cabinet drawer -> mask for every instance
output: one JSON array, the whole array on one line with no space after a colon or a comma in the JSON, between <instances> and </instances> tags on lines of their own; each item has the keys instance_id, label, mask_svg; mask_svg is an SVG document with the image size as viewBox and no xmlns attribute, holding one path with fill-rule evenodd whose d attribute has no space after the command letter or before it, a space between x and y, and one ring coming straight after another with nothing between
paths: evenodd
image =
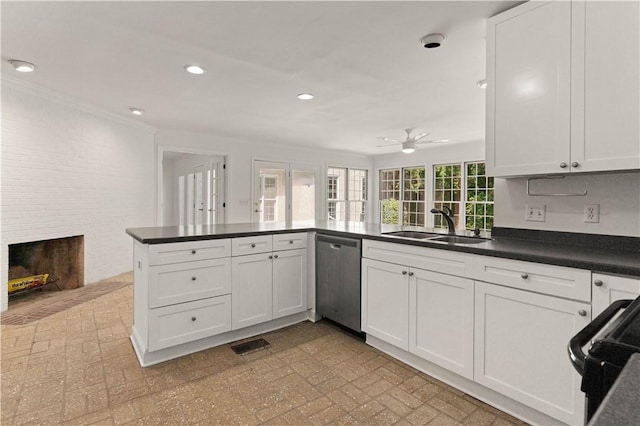
<instances>
[{"instance_id":1,"label":"cabinet drawer","mask_svg":"<svg viewBox=\"0 0 640 426\"><path fill-rule=\"evenodd\" d=\"M162 306L212 297L231 293L231 257L227 258L153 266L149 268L149 307L154 308Z\"/></svg>"},{"instance_id":2,"label":"cabinet drawer","mask_svg":"<svg viewBox=\"0 0 640 426\"><path fill-rule=\"evenodd\" d=\"M475 279L483 281L545 294L589 302L591 301L591 272L585 270L499 258L480 256L470 256L468 264L470 272Z\"/></svg>"},{"instance_id":3,"label":"cabinet drawer","mask_svg":"<svg viewBox=\"0 0 640 426\"><path fill-rule=\"evenodd\" d=\"M277 234L273 235L273 251L306 248L307 246L307 233L289 233L287 234Z\"/></svg>"},{"instance_id":4,"label":"cabinet drawer","mask_svg":"<svg viewBox=\"0 0 640 426\"><path fill-rule=\"evenodd\" d=\"M466 268L465 253L416 246L384 242L371 240L363 240L363 248L362 257L433 271L461 276L465 276Z\"/></svg>"},{"instance_id":5,"label":"cabinet drawer","mask_svg":"<svg viewBox=\"0 0 640 426\"><path fill-rule=\"evenodd\" d=\"M231 330L231 295L226 295L213 298L178 304L150 310L149 317L149 350L153 351L193 341L226 332Z\"/></svg>"},{"instance_id":6,"label":"cabinet drawer","mask_svg":"<svg viewBox=\"0 0 640 426\"><path fill-rule=\"evenodd\" d=\"M272 235L260 235L258 236L236 238L232 239L232 247L231 251L233 256L245 255L268 252L272 251L273 243Z\"/></svg>"},{"instance_id":7,"label":"cabinet drawer","mask_svg":"<svg viewBox=\"0 0 640 426\"><path fill-rule=\"evenodd\" d=\"M215 240L210 240L196 241L177 243L153 244L149 246L149 265L158 265L182 262L228 257L231 255L231 248L230 239L219 239Z\"/></svg>"}]
</instances>

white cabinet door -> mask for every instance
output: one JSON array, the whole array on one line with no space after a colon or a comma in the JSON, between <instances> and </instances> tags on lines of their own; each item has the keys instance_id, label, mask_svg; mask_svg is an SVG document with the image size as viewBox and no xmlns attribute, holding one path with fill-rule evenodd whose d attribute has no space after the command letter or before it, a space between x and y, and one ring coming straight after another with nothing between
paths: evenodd
<instances>
[{"instance_id":1,"label":"white cabinet door","mask_svg":"<svg viewBox=\"0 0 640 426\"><path fill-rule=\"evenodd\" d=\"M468 279L411 268L409 286L409 351L423 358L473 381L473 322L474 300L474 282Z\"/></svg>"},{"instance_id":2,"label":"white cabinet door","mask_svg":"<svg viewBox=\"0 0 640 426\"><path fill-rule=\"evenodd\" d=\"M592 309L594 318L601 313L612 303L617 300L626 299L636 299L640 294L640 279L636 278L630 278L601 274L593 273L593 282Z\"/></svg>"},{"instance_id":3,"label":"white cabinet door","mask_svg":"<svg viewBox=\"0 0 640 426\"><path fill-rule=\"evenodd\" d=\"M576 110L572 117L572 161L580 165L571 171L590 171L640 169L640 62L638 58L640 50L640 3L636 1L588 1L574 3L574 41L585 43L576 50L574 67L579 73L572 76Z\"/></svg>"},{"instance_id":4,"label":"white cabinet door","mask_svg":"<svg viewBox=\"0 0 640 426\"><path fill-rule=\"evenodd\" d=\"M570 169L571 59L571 3L566 1L550 2L530 2L490 18L487 23L487 68L486 159L488 174L496 176L508 176L555 172L566 172Z\"/></svg>"},{"instance_id":5,"label":"white cabinet door","mask_svg":"<svg viewBox=\"0 0 640 426\"><path fill-rule=\"evenodd\" d=\"M585 396L580 390L581 377L572 368L567 352L567 346L570 339L590 322L591 317L589 304L479 282L475 283L475 336L474 377L477 382L568 424L584 424L584 408Z\"/></svg>"},{"instance_id":6,"label":"white cabinet door","mask_svg":"<svg viewBox=\"0 0 640 426\"><path fill-rule=\"evenodd\" d=\"M408 267L367 259L362 259L362 327L363 331L386 342L408 351L409 317L408 311L409 301Z\"/></svg>"},{"instance_id":7,"label":"white cabinet door","mask_svg":"<svg viewBox=\"0 0 640 426\"><path fill-rule=\"evenodd\" d=\"M299 249L276 252L273 255L273 319L278 318L305 311L307 308L307 249Z\"/></svg>"},{"instance_id":8,"label":"white cabinet door","mask_svg":"<svg viewBox=\"0 0 640 426\"><path fill-rule=\"evenodd\" d=\"M272 253L261 253L253 255L241 256L232 258L232 326L233 330L268 321L272 319L273 298L272 293Z\"/></svg>"}]
</instances>

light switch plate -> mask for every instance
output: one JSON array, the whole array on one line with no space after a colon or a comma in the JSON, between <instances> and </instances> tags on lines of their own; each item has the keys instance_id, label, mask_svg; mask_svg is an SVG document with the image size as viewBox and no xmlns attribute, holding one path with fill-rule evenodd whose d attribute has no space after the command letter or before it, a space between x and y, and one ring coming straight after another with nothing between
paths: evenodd
<instances>
[{"instance_id":1,"label":"light switch plate","mask_svg":"<svg viewBox=\"0 0 640 426\"><path fill-rule=\"evenodd\" d=\"M525 221L546 222L546 205L526 205L526 214Z\"/></svg>"}]
</instances>

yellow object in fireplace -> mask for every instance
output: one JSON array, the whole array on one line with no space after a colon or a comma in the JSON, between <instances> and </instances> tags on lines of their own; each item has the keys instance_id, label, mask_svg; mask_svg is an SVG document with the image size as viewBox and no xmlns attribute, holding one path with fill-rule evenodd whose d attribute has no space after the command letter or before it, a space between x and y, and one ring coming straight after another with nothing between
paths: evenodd
<instances>
[{"instance_id":1,"label":"yellow object in fireplace","mask_svg":"<svg viewBox=\"0 0 640 426\"><path fill-rule=\"evenodd\" d=\"M40 287L46 284L49 274L39 274L41 275L36 275L14 279L8 281L8 293L12 293L17 291L24 290L32 288Z\"/></svg>"}]
</instances>

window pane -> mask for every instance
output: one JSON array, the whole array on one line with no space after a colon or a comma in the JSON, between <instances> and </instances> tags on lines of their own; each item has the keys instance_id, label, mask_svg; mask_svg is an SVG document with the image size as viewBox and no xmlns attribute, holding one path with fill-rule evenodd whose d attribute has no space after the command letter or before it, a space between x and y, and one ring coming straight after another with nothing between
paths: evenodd
<instances>
[{"instance_id":1,"label":"window pane","mask_svg":"<svg viewBox=\"0 0 640 426\"><path fill-rule=\"evenodd\" d=\"M471 229L490 230L493 225L493 209L494 192L493 188L494 182L494 178L485 176L485 165L482 161L477 163L466 163L467 177L467 185L465 209L466 215L466 228Z\"/></svg>"},{"instance_id":2,"label":"window pane","mask_svg":"<svg viewBox=\"0 0 640 426\"><path fill-rule=\"evenodd\" d=\"M462 186L463 178L461 174L462 170L461 164L444 164L440 165L434 165L435 190L434 191L434 208L441 210L446 206L450 208L453 212L453 220L456 227L460 227L460 206L463 195L462 190ZM439 228L449 228L441 213L434 216L434 227Z\"/></svg>"}]
</instances>

